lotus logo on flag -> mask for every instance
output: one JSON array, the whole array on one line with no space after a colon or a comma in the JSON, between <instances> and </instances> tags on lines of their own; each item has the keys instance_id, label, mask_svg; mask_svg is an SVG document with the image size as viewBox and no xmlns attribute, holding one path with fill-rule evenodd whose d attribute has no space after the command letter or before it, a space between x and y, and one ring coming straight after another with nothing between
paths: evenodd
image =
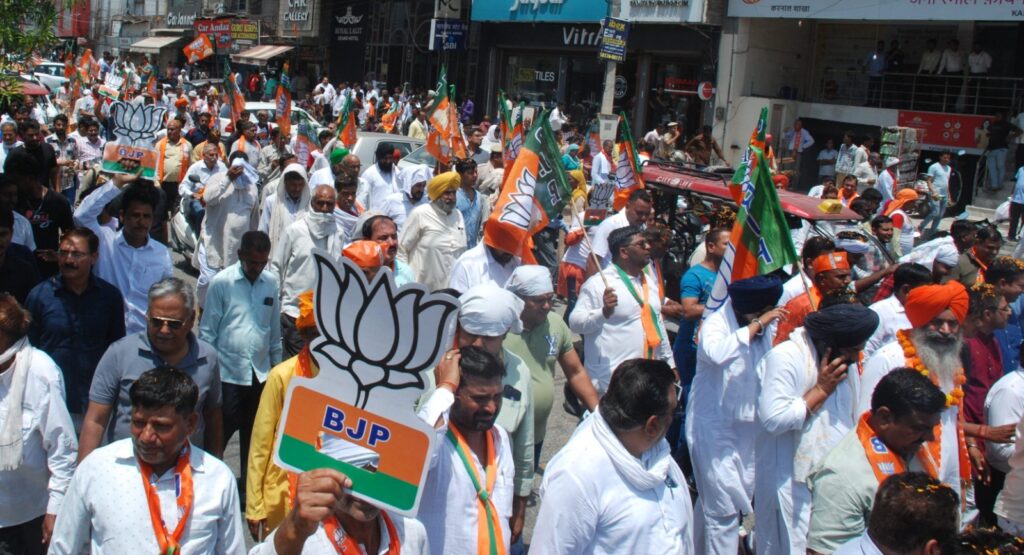
<instances>
[{"instance_id":1,"label":"lotus logo on flag","mask_svg":"<svg viewBox=\"0 0 1024 555\"><path fill-rule=\"evenodd\" d=\"M275 447L275 464L296 472L332 467L352 479L351 494L379 506L406 515L415 515L429 465L429 459L436 436L435 429L418 418L413 407L426 388L422 373L434 367L454 336L458 300L448 295L431 293L422 285L413 283L397 288L390 268L382 268L371 282L352 261L342 258L340 263L322 250L313 251L318 276L314 290L315 321L320 335L309 347L320 371L315 378L293 377L289 385Z\"/></svg>"}]
</instances>

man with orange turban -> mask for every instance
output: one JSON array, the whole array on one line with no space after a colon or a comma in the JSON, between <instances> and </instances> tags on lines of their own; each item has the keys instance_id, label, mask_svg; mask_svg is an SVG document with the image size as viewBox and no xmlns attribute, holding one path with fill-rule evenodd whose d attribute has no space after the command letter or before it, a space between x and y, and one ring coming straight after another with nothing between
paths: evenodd
<instances>
[{"instance_id":1,"label":"man with orange turban","mask_svg":"<svg viewBox=\"0 0 1024 555\"><path fill-rule=\"evenodd\" d=\"M314 316L313 291L308 290L298 296L299 314L294 323L304 344L299 354L280 363L271 370L265 383L253 425L247 465L245 508L245 517L253 538L258 541L281 523L290 507L291 502L289 473L273 463L273 453L278 425L282 415L286 392L293 376L314 377L319 371L309 351L310 342L319 335Z\"/></svg>"},{"instance_id":2,"label":"man with orange turban","mask_svg":"<svg viewBox=\"0 0 1024 555\"><path fill-rule=\"evenodd\" d=\"M869 410L875 387L883 377L895 369L903 367L913 368L928 376L947 396L947 407L943 412L940 422L941 432L936 431L932 453L939 453L935 477L961 494L961 479L970 481L971 471L970 467L962 468L961 463L968 450L975 451L977 447L967 448L961 453L958 422L963 396L962 387L964 380L960 355L963 343L961 326L968 314L969 297L965 287L956 281L940 285L925 285L914 288L907 295L904 304L906 315L913 328L897 332L896 339L874 352L866 362L859 393L858 414ZM968 438L967 442L973 446L973 438Z\"/></svg>"},{"instance_id":3,"label":"man with orange turban","mask_svg":"<svg viewBox=\"0 0 1024 555\"><path fill-rule=\"evenodd\" d=\"M847 253L839 251L820 254L812 263L813 283L807 292L798 295L786 303L784 307L787 312L786 316L780 319L773 344L777 345L788 339L793 330L803 325L806 316L817 309L824 298L842 294L849 288L851 271Z\"/></svg>"}]
</instances>

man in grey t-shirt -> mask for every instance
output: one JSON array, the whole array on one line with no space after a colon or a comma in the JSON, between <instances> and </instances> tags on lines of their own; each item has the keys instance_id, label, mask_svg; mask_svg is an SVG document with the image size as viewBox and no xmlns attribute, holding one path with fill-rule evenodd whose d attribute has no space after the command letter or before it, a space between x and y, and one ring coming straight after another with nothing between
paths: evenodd
<instances>
[{"instance_id":1,"label":"man in grey t-shirt","mask_svg":"<svg viewBox=\"0 0 1024 555\"><path fill-rule=\"evenodd\" d=\"M189 375L198 384L200 420L191 442L219 458L223 450L222 398L220 374L215 350L192 333L194 321L194 294L179 278L167 278L154 284L148 292L147 331L126 336L109 347L98 364L89 392L89 403L82 426L79 443L79 462L102 444L105 430L110 442L131 436L131 405L129 389L136 379L146 371L159 366L171 366Z\"/></svg>"}]
</instances>

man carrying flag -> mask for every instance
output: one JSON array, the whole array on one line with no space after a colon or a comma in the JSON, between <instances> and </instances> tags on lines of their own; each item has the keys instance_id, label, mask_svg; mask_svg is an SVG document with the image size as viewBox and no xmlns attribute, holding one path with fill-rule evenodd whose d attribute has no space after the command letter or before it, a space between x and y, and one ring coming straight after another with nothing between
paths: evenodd
<instances>
[{"instance_id":1,"label":"man carrying flag","mask_svg":"<svg viewBox=\"0 0 1024 555\"><path fill-rule=\"evenodd\" d=\"M239 90L235 79L229 64L225 64L225 70L223 83L224 89L225 101L229 104L231 112L231 125L234 126L240 118L245 109L245 98Z\"/></svg>"},{"instance_id":2,"label":"man carrying flag","mask_svg":"<svg viewBox=\"0 0 1024 555\"><path fill-rule=\"evenodd\" d=\"M286 138L290 138L291 130L291 86L290 79L288 75L289 65L286 61L283 67L275 96L275 120L282 135Z\"/></svg>"}]
</instances>

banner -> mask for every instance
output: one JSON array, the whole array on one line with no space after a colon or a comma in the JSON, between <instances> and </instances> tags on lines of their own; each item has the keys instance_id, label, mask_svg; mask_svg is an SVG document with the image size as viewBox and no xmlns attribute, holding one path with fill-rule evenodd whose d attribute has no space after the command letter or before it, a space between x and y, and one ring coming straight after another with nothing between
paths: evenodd
<instances>
[{"instance_id":1,"label":"banner","mask_svg":"<svg viewBox=\"0 0 1024 555\"><path fill-rule=\"evenodd\" d=\"M735 173L729 186L733 198L737 205L737 214L729 246L724 256L711 294L706 304L705 316L720 307L728 297L727 287L732 282L772 272L789 264L799 262L784 214L771 178L771 173L764 155L768 108L764 107L761 112L759 119L741 163Z\"/></svg>"},{"instance_id":2,"label":"banner","mask_svg":"<svg viewBox=\"0 0 1024 555\"><path fill-rule=\"evenodd\" d=\"M816 19L834 19L864 21L998 21L1003 22L1024 21L1024 5L1018 0L850 0L826 2L821 0L729 0L728 13L729 17Z\"/></svg>"}]
</instances>

